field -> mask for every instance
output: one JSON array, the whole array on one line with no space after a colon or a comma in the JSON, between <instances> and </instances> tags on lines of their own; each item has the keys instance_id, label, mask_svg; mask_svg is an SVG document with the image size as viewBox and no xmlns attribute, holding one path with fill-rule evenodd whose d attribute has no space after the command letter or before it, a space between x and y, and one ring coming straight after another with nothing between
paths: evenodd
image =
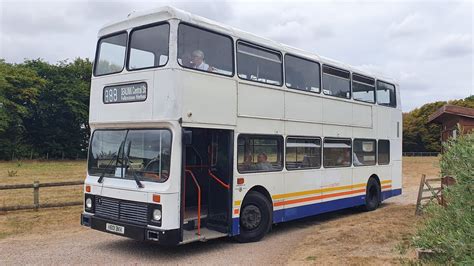
<instances>
[{"instance_id":1,"label":"field","mask_svg":"<svg viewBox=\"0 0 474 266\"><path fill-rule=\"evenodd\" d=\"M182 263L196 263L196 258L204 258L206 262L217 264L224 263L228 260L243 263L247 262L269 264L350 264L354 265L399 264L414 257L412 249L405 252L406 244L413 233L419 217L414 216L414 205L421 174L425 173L429 176L437 176L439 170L438 157L405 157L403 161L403 195L389 200L379 210L372 212L362 212L352 209L331 213L276 226L263 241L251 244L239 245L230 240L219 240L158 252L153 248L117 237L84 229L79 224L79 216L83 206L33 211L19 211L0 214L0 250L4 248L5 254L0 251L0 255L18 253L23 249L34 248L34 254L49 257L39 261L48 264L60 261L60 256L48 255L51 248L63 249L73 256L77 257L77 263L96 263L100 261L113 263L107 259L114 257L118 263L153 263L153 259L173 264ZM18 177L8 177L7 170L17 166L12 163L0 163L0 183L30 183L36 177L41 181L80 180L84 177L85 162L23 162L18 171ZM69 199L81 198L81 187L73 187L71 191L52 190L49 197L54 198L60 195ZM103 252L90 257L80 252L88 252L93 247L81 246L76 247L69 240L75 238L77 243L92 242ZM17 194L7 194L0 190L0 197L5 201L17 201ZM240 254L248 254L245 259L240 256L234 260L221 253L233 254L232 249ZM10 262L31 262L25 257L10 255ZM32 241L44 241L45 246L25 247ZM148 260L133 254L147 254ZM25 194L33 194L29 189ZM276 256L266 256L270 252ZM121 256L123 252L127 257Z\"/></svg>"}]
</instances>

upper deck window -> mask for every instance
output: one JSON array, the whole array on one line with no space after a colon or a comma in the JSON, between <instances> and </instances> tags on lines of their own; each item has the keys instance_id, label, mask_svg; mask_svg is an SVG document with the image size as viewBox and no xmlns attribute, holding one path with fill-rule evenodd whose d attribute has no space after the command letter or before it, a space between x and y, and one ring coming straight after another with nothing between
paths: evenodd
<instances>
[{"instance_id":1,"label":"upper deck window","mask_svg":"<svg viewBox=\"0 0 474 266\"><path fill-rule=\"evenodd\" d=\"M353 97L355 100L372 103L375 103L375 80L372 78L356 74L352 74L352 87Z\"/></svg>"},{"instance_id":2,"label":"upper deck window","mask_svg":"<svg viewBox=\"0 0 474 266\"><path fill-rule=\"evenodd\" d=\"M127 32L122 33L116 34L108 37L104 37L99 40L96 56L95 63L94 71L94 75L97 76L115 73L122 72L125 60L125 56L127 41Z\"/></svg>"},{"instance_id":3,"label":"upper deck window","mask_svg":"<svg viewBox=\"0 0 474 266\"><path fill-rule=\"evenodd\" d=\"M147 26L144 28L134 29L130 34L129 56L128 69L133 70L156 67L165 65L168 61L169 41L169 24L160 24L162 25Z\"/></svg>"},{"instance_id":4,"label":"upper deck window","mask_svg":"<svg viewBox=\"0 0 474 266\"><path fill-rule=\"evenodd\" d=\"M289 55L285 55L285 63L286 85L289 88L307 91L315 92L320 93L320 66L318 63L304 59Z\"/></svg>"},{"instance_id":5,"label":"upper deck window","mask_svg":"<svg viewBox=\"0 0 474 266\"><path fill-rule=\"evenodd\" d=\"M342 98L351 99L350 84L350 75L349 71L344 70L324 65L323 64L323 90L324 94L338 97Z\"/></svg>"},{"instance_id":6,"label":"upper deck window","mask_svg":"<svg viewBox=\"0 0 474 266\"><path fill-rule=\"evenodd\" d=\"M396 105L395 86L391 84L381 81L377 81L377 100L378 104L392 107L396 107Z\"/></svg>"},{"instance_id":7,"label":"upper deck window","mask_svg":"<svg viewBox=\"0 0 474 266\"><path fill-rule=\"evenodd\" d=\"M281 86L283 82L282 71L282 55L278 52L245 43L239 42L237 44L237 66L238 76L243 79L264 83Z\"/></svg>"},{"instance_id":8,"label":"upper deck window","mask_svg":"<svg viewBox=\"0 0 474 266\"><path fill-rule=\"evenodd\" d=\"M180 23L178 31L178 62L182 67L229 76L233 76L234 71L233 64L233 42L230 37L207 30L201 29L196 27Z\"/></svg>"}]
</instances>

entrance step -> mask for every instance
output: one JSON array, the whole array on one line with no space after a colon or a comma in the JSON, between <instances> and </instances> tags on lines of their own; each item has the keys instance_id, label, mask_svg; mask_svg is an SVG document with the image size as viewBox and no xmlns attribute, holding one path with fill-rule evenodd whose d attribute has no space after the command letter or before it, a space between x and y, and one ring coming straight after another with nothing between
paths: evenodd
<instances>
[{"instance_id":1,"label":"entrance step","mask_svg":"<svg viewBox=\"0 0 474 266\"><path fill-rule=\"evenodd\" d=\"M227 236L227 234L208 229L209 228L201 228L200 233L200 235L197 234L197 228L196 230L186 231L188 230L183 230L183 241L179 244L183 244L200 241L201 242L205 242L209 240L223 237Z\"/></svg>"}]
</instances>

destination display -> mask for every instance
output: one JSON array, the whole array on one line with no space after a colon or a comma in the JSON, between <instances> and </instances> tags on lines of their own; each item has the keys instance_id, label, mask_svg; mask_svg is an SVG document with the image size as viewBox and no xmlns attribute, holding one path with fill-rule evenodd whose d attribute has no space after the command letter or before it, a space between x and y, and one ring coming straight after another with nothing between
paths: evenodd
<instances>
[{"instance_id":1,"label":"destination display","mask_svg":"<svg viewBox=\"0 0 474 266\"><path fill-rule=\"evenodd\" d=\"M105 104L116 103L137 102L144 101L147 99L147 85L144 81L140 83L128 84L104 87L103 92L103 101Z\"/></svg>"}]
</instances>

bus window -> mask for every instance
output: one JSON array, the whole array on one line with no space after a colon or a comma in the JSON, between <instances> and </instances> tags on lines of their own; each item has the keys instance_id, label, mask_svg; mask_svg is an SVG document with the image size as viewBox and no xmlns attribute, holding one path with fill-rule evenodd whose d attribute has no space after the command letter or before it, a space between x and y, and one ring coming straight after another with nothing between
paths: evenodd
<instances>
[{"instance_id":1,"label":"bus window","mask_svg":"<svg viewBox=\"0 0 474 266\"><path fill-rule=\"evenodd\" d=\"M95 62L94 73L95 76L117 73L122 71L124 65L126 48L127 40L127 33L123 32L115 35L103 38L99 40Z\"/></svg>"},{"instance_id":2,"label":"bus window","mask_svg":"<svg viewBox=\"0 0 474 266\"><path fill-rule=\"evenodd\" d=\"M375 79L356 74L352 74L352 91L354 100L372 103L375 103Z\"/></svg>"},{"instance_id":3,"label":"bus window","mask_svg":"<svg viewBox=\"0 0 474 266\"><path fill-rule=\"evenodd\" d=\"M352 158L351 157L351 139L325 139L324 144L323 159L324 167L330 168L335 167L347 167L351 165Z\"/></svg>"},{"instance_id":4,"label":"bus window","mask_svg":"<svg viewBox=\"0 0 474 266\"><path fill-rule=\"evenodd\" d=\"M238 138L238 169L240 173L253 172L281 171L283 167L282 156L283 151L282 146L282 137L276 136L246 135L240 135Z\"/></svg>"},{"instance_id":5,"label":"bus window","mask_svg":"<svg viewBox=\"0 0 474 266\"><path fill-rule=\"evenodd\" d=\"M289 170L319 168L321 167L321 139L295 138L288 138L286 145L286 168Z\"/></svg>"},{"instance_id":6,"label":"bus window","mask_svg":"<svg viewBox=\"0 0 474 266\"><path fill-rule=\"evenodd\" d=\"M289 88L307 91L315 92L320 93L320 67L319 63L314 62L304 59L289 55L285 55L285 77L286 86Z\"/></svg>"},{"instance_id":7,"label":"bus window","mask_svg":"<svg viewBox=\"0 0 474 266\"><path fill-rule=\"evenodd\" d=\"M269 84L281 86L283 82L282 71L282 61L281 54L275 51L240 42L237 42L237 66L238 76L242 79L254 81Z\"/></svg>"},{"instance_id":8,"label":"bus window","mask_svg":"<svg viewBox=\"0 0 474 266\"><path fill-rule=\"evenodd\" d=\"M162 66L166 64L168 60L169 40L169 24L162 24L160 25L150 26L133 30L130 34L130 41L128 69L133 70Z\"/></svg>"},{"instance_id":9,"label":"bus window","mask_svg":"<svg viewBox=\"0 0 474 266\"><path fill-rule=\"evenodd\" d=\"M396 107L396 105L395 86L391 84L381 81L377 81L377 100L378 104L392 107Z\"/></svg>"},{"instance_id":10,"label":"bus window","mask_svg":"<svg viewBox=\"0 0 474 266\"><path fill-rule=\"evenodd\" d=\"M350 84L350 75L349 71L339 69L325 65L323 65L323 90L324 94L342 98L351 99Z\"/></svg>"},{"instance_id":11,"label":"bus window","mask_svg":"<svg viewBox=\"0 0 474 266\"><path fill-rule=\"evenodd\" d=\"M354 139L353 144L353 162L354 166L375 165L376 161L376 141L374 140L360 139Z\"/></svg>"},{"instance_id":12,"label":"bus window","mask_svg":"<svg viewBox=\"0 0 474 266\"><path fill-rule=\"evenodd\" d=\"M379 165L384 165L389 164L390 160L390 144L389 140L379 140L378 143L378 161Z\"/></svg>"},{"instance_id":13,"label":"bus window","mask_svg":"<svg viewBox=\"0 0 474 266\"><path fill-rule=\"evenodd\" d=\"M229 76L233 76L234 71L233 66L233 42L230 37L207 30L201 29L196 27L181 23L178 30L178 62L182 67Z\"/></svg>"}]
</instances>

